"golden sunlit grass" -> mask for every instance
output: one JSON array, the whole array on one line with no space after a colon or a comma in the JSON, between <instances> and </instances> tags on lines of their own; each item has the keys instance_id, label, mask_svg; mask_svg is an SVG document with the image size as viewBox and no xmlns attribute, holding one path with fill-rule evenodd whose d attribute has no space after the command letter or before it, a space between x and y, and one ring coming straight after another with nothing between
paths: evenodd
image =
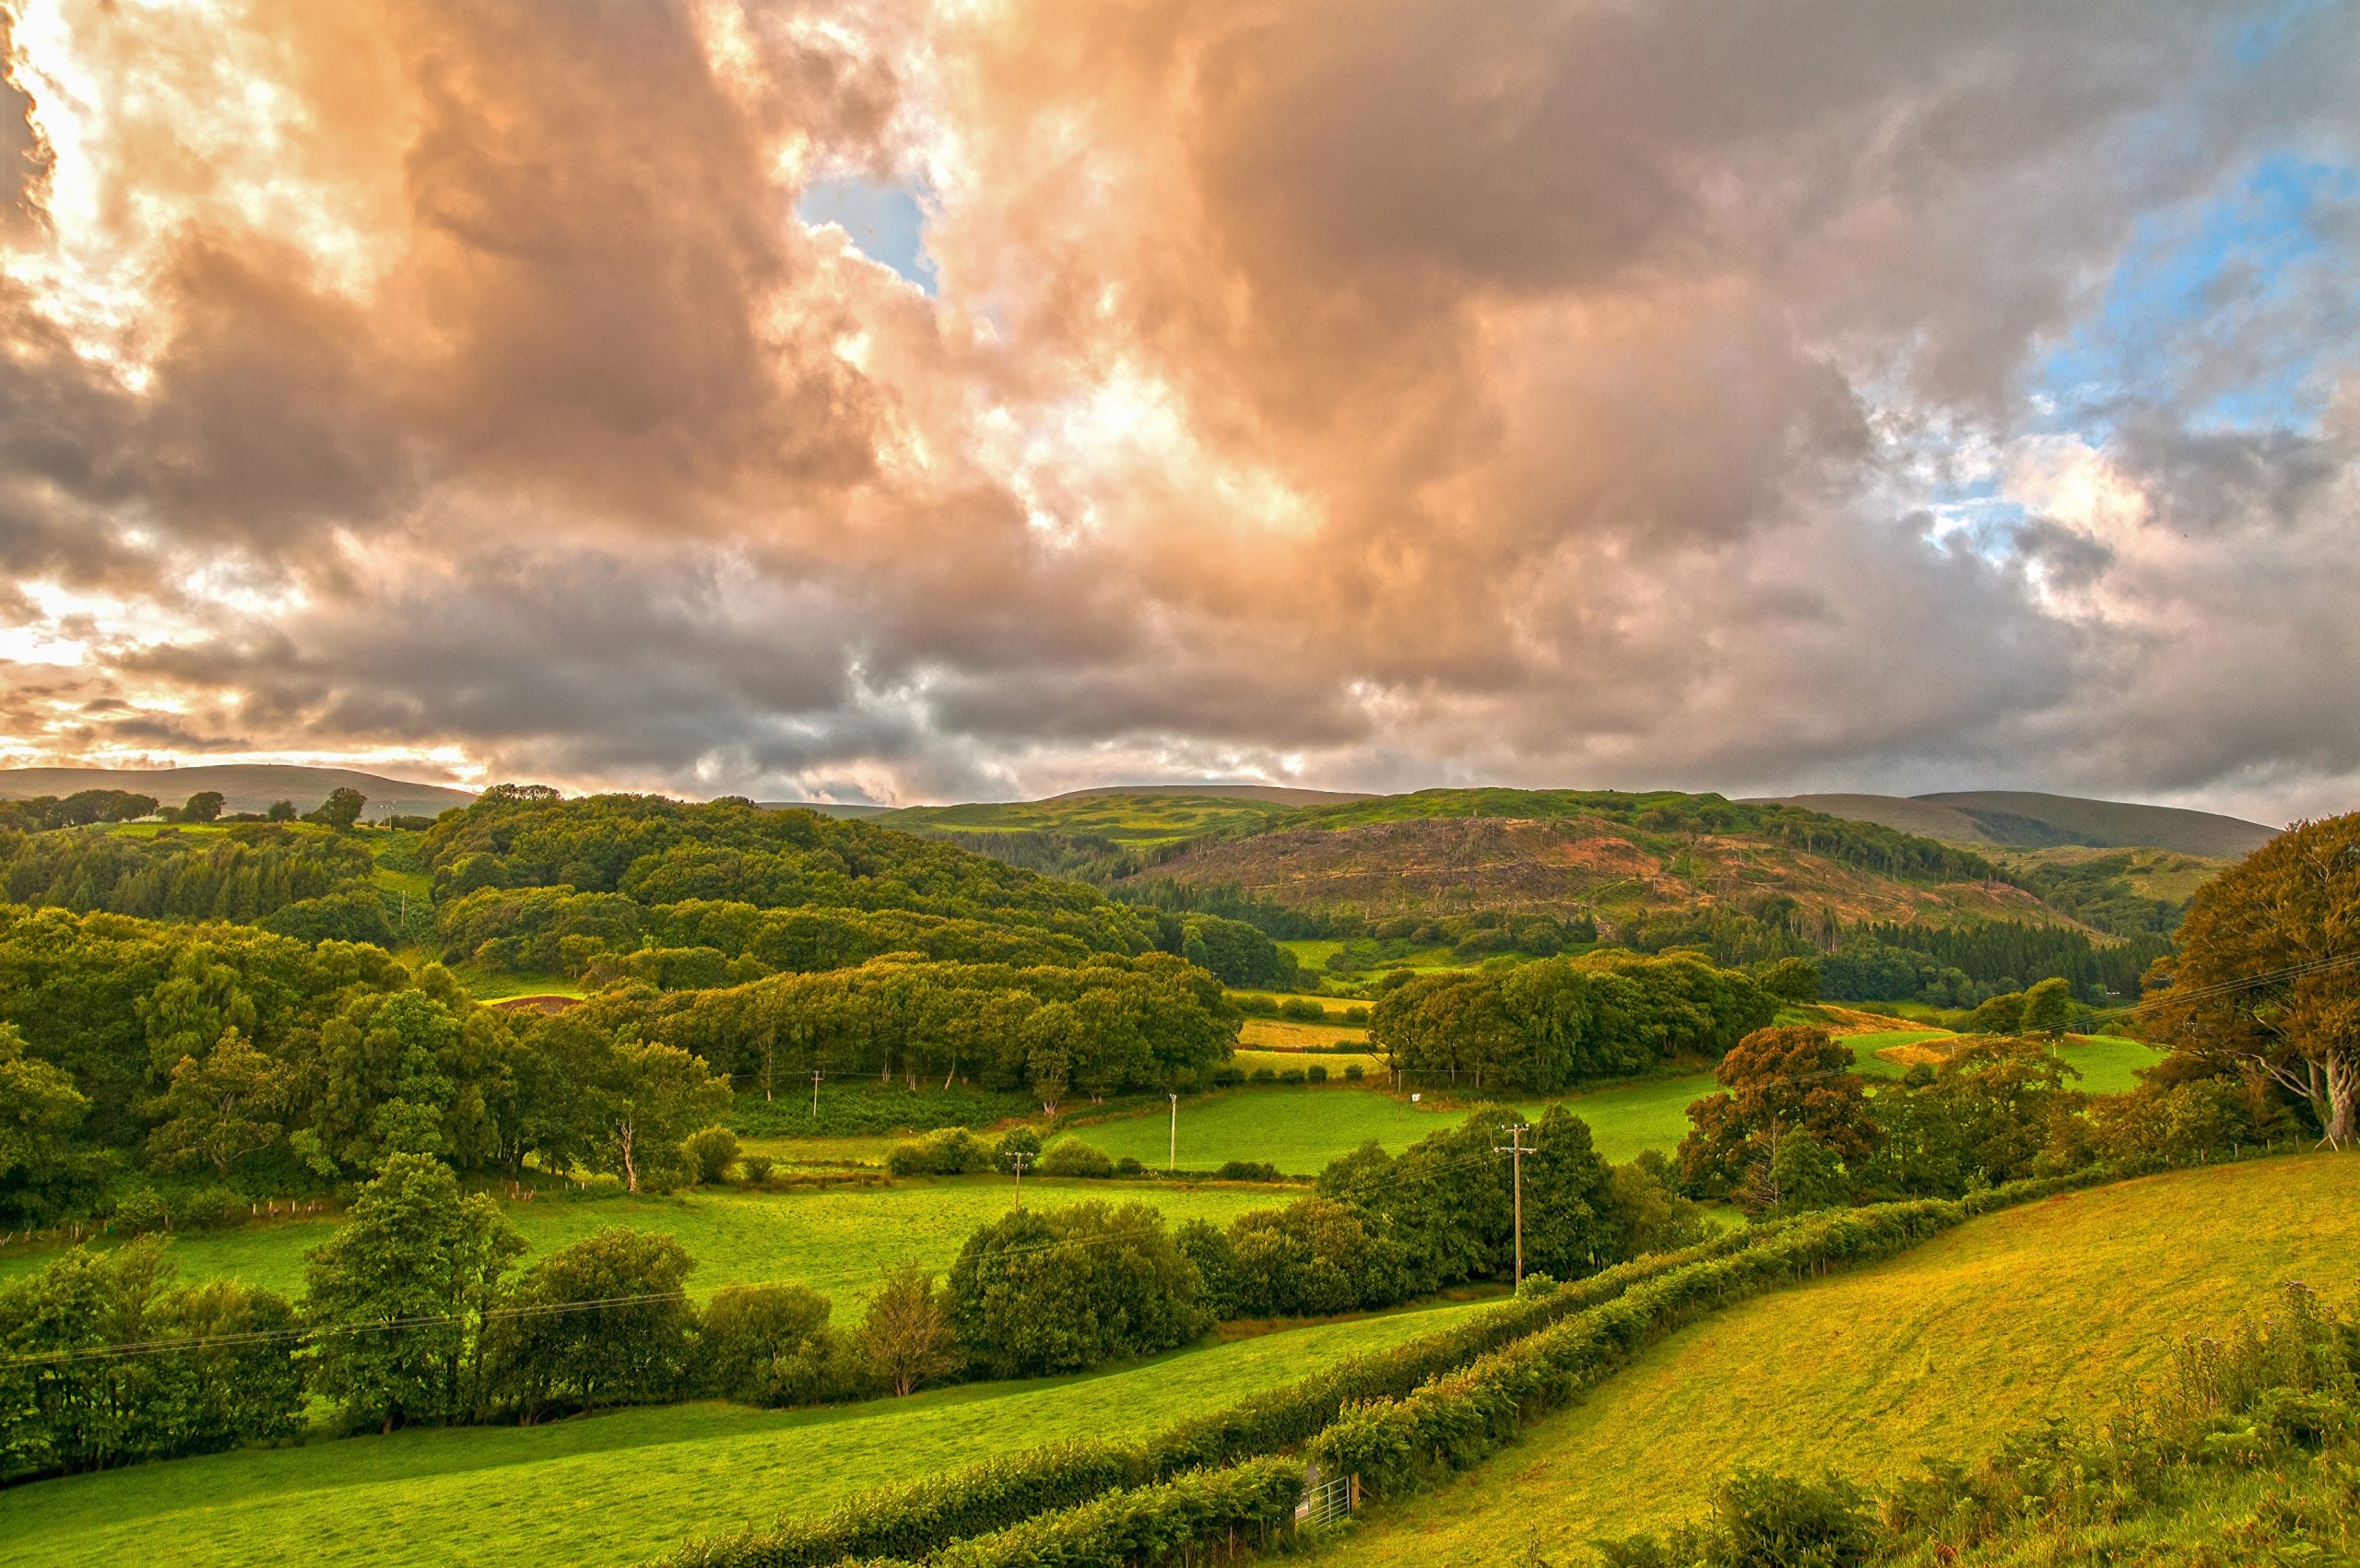
<instances>
[{"instance_id":1,"label":"golden sunlit grass","mask_svg":"<svg viewBox=\"0 0 2360 1568\"><path fill-rule=\"evenodd\" d=\"M1366 1043L1367 1024L1316 1023L1288 1020L1248 1018L1241 1025L1239 1037L1242 1046L1289 1049Z\"/></svg>"},{"instance_id":2,"label":"golden sunlit grass","mask_svg":"<svg viewBox=\"0 0 2360 1568\"><path fill-rule=\"evenodd\" d=\"M1576 1562L1586 1542L1670 1523L1701 1510L1708 1487L1736 1464L1814 1472L1829 1465L1860 1480L1906 1470L1924 1454L1972 1459L2046 1414L2086 1418L2109 1404L2128 1375L2155 1371L2174 1333L2219 1324L2261 1303L2288 1279L2347 1291L2360 1267L2360 1156L2306 1155L2169 1173L2055 1198L1974 1221L1885 1265L1758 1299L1706 1320L1659 1344L1575 1408L1538 1425L1526 1442L1435 1493L1377 1513L1329 1560L1343 1568L1499 1564L1539 1527L1540 1550Z\"/></svg>"}]
</instances>

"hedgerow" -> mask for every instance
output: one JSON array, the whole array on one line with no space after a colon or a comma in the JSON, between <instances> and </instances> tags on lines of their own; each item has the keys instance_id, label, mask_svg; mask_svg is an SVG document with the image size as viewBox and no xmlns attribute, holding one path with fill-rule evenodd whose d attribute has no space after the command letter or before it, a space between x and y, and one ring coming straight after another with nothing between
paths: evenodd
<instances>
[{"instance_id":1,"label":"hedgerow","mask_svg":"<svg viewBox=\"0 0 2360 1568\"><path fill-rule=\"evenodd\" d=\"M1231 1464L1297 1444L1316 1433L1351 1403L1401 1394L1494 1348L1606 1301L1656 1275L1744 1247L1761 1234L1736 1231L1695 1249L1634 1261L1531 1300L1504 1303L1476 1314L1470 1321L1381 1352L1349 1358L1293 1384L1174 1426L1142 1444L1098 1441L1061 1443L856 1494L828 1515L785 1522L773 1529L691 1543L664 1561L672 1568L822 1568L852 1557L919 1555L962 1538L1007 1527L1044 1511L1067 1508L1111 1491L1150 1484L1192 1468Z\"/></svg>"},{"instance_id":2,"label":"hedgerow","mask_svg":"<svg viewBox=\"0 0 2360 1568\"><path fill-rule=\"evenodd\" d=\"M1504 1345L1402 1396L1366 1400L1343 1413L1308 1443L1307 1455L1328 1473L1359 1475L1363 1487L1379 1495L1398 1495L1446 1473L1469 1468L1505 1444L1528 1421L1571 1403L1646 1346L1709 1312L1835 1267L1881 1261L1977 1215L2095 1182L2102 1173L2093 1172L1992 1188L1962 1200L1920 1200L1835 1212L1791 1223L1752 1246L1663 1272L1579 1315Z\"/></svg>"}]
</instances>

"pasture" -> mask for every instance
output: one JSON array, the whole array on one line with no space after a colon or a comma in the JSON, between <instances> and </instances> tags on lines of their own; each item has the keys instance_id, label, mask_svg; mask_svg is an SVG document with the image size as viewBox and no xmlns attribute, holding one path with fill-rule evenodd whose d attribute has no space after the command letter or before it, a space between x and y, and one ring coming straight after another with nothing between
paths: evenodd
<instances>
[{"instance_id":1,"label":"pasture","mask_svg":"<svg viewBox=\"0 0 2360 1568\"><path fill-rule=\"evenodd\" d=\"M1006 1176L903 1181L888 1187L775 1193L707 1190L687 1195L571 1202L549 1198L503 1205L507 1215L537 1256L614 1224L675 1236L699 1263L690 1289L701 1296L726 1283L795 1280L828 1295L847 1316L883 1267L908 1257L945 1270L973 1230L1008 1211L1015 1196ZM304 1252L330 1235L335 1221L323 1220L251 1226L175 1238L169 1251L186 1280L231 1277L292 1296L302 1290ZM1239 1211L1273 1202L1271 1188L1239 1185L1178 1186L1030 1178L1022 1185L1025 1204L1044 1209L1090 1198L1150 1203L1174 1223L1198 1217L1221 1225ZM49 1249L0 1256L0 1279L36 1270L59 1255Z\"/></svg>"},{"instance_id":2,"label":"pasture","mask_svg":"<svg viewBox=\"0 0 2360 1568\"><path fill-rule=\"evenodd\" d=\"M835 1409L774 1412L711 1401L600 1414L537 1426L427 1430L177 1460L41 1482L1 1494L0 1568L61 1564L236 1568L297 1556L317 1568L536 1562L612 1566L640 1562L690 1537L766 1526L783 1514L822 1513L851 1491L1059 1440L1139 1435L1296 1379L1338 1358L1389 1347L1444 1327L1472 1307L1456 1303L1314 1326L1189 1349L1126 1366L1056 1379L953 1387Z\"/></svg>"},{"instance_id":3,"label":"pasture","mask_svg":"<svg viewBox=\"0 0 2360 1568\"><path fill-rule=\"evenodd\" d=\"M1332 1087L1247 1090L1183 1101L1179 1109L1179 1162L1184 1169L1213 1169L1232 1160L1268 1161L1289 1173L1310 1174L1370 1138L1394 1152L1462 1119L1472 1102L1413 1105L1404 1098L1368 1090ZM1714 1086L1709 1074L1693 1074L1603 1089L1562 1101L1590 1126L1596 1147L1609 1159L1624 1161L1646 1149L1671 1149L1687 1129L1685 1107ZM1074 1135L1118 1158L1129 1155L1154 1168L1165 1162L1168 1123L1163 1110L1070 1129ZM1546 1104L1533 1101L1523 1107L1537 1116Z\"/></svg>"},{"instance_id":4,"label":"pasture","mask_svg":"<svg viewBox=\"0 0 2360 1568\"><path fill-rule=\"evenodd\" d=\"M2155 1372L2174 1334L2215 1326L2264 1303L2286 1280L2304 1279L2348 1301L2360 1251L2349 1217L2360 1200L2360 1157L2301 1155L2173 1173L2056 1197L1973 1221L1888 1263L1755 1299L1694 1325L1655 1347L1575 1407L1537 1426L1520 1445L1436 1492L1375 1514L1331 1560L1341 1568L1487 1568L1531 1547L1551 1561L1575 1560L1589 1540L1666 1525L1701 1511L1708 1488L1737 1463L1814 1473L1826 1466L1862 1479L1908 1470L1921 1454L1972 1460L2023 1425L2052 1414L2085 1418L2111 1403L2126 1374ZM1670 1436L1677 1433L1678 1463L1664 1463Z\"/></svg>"}]
</instances>

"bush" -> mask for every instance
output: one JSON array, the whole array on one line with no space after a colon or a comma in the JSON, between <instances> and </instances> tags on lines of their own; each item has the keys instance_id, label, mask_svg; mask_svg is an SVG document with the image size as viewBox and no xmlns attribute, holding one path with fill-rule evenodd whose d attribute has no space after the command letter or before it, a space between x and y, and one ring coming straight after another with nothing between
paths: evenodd
<instances>
[{"instance_id":1,"label":"bush","mask_svg":"<svg viewBox=\"0 0 2360 1568\"><path fill-rule=\"evenodd\" d=\"M830 1327L831 1303L798 1283L725 1287L716 1292L702 1315L699 1337L701 1377L708 1394L773 1408L810 1404L846 1397L857 1391L862 1363L848 1343Z\"/></svg>"},{"instance_id":2,"label":"bush","mask_svg":"<svg viewBox=\"0 0 2360 1568\"><path fill-rule=\"evenodd\" d=\"M1023 1209L978 1230L967 1240L948 1278L952 1322L976 1369L997 1379L1080 1371L1116 1358L1148 1354L1186 1342L1209 1326L1197 1269L1174 1244L1160 1212L1143 1204L1086 1201L1046 1213Z\"/></svg>"},{"instance_id":3,"label":"bush","mask_svg":"<svg viewBox=\"0 0 2360 1568\"><path fill-rule=\"evenodd\" d=\"M1136 1157L1126 1155L1115 1161L1114 1173L1116 1177L1129 1178L1142 1176L1145 1173L1145 1168Z\"/></svg>"},{"instance_id":4,"label":"bush","mask_svg":"<svg viewBox=\"0 0 2360 1568\"><path fill-rule=\"evenodd\" d=\"M1326 1008L1317 1001L1310 997L1296 996L1287 998L1277 1007L1278 1016L1291 1020L1322 1022L1326 1018Z\"/></svg>"},{"instance_id":5,"label":"bush","mask_svg":"<svg viewBox=\"0 0 2360 1568\"><path fill-rule=\"evenodd\" d=\"M738 1141L736 1134L726 1126L711 1126L693 1133L682 1141L681 1152L699 1184L716 1185L725 1180L728 1168L738 1157Z\"/></svg>"},{"instance_id":6,"label":"bush","mask_svg":"<svg viewBox=\"0 0 2360 1568\"><path fill-rule=\"evenodd\" d=\"M170 1290L172 1270L162 1238L148 1237L102 1254L77 1247L36 1274L0 1285L0 1339L14 1354L57 1354L55 1362L0 1372L0 1483L229 1448L287 1437L298 1430L304 1403L301 1372L295 1359L295 1309L276 1295L229 1279ZM126 1358L73 1353L133 1338L210 1341L203 1346Z\"/></svg>"},{"instance_id":7,"label":"bush","mask_svg":"<svg viewBox=\"0 0 2360 1568\"><path fill-rule=\"evenodd\" d=\"M112 1213L113 1222L131 1234L137 1235L163 1228L169 1223L170 1212L166 1201L153 1187L142 1185L132 1189L117 1201Z\"/></svg>"},{"instance_id":8,"label":"bush","mask_svg":"<svg viewBox=\"0 0 2360 1568\"><path fill-rule=\"evenodd\" d=\"M578 1178L562 1190L564 1196L574 1200L596 1201L622 1196L626 1190L622 1178L610 1173L600 1172Z\"/></svg>"},{"instance_id":9,"label":"bush","mask_svg":"<svg viewBox=\"0 0 2360 1568\"><path fill-rule=\"evenodd\" d=\"M695 1314L684 1288L695 1263L675 1239L614 1225L549 1254L524 1273L510 1300L526 1312L496 1320L487 1336L497 1385L530 1420L552 1409L587 1409L664 1400L677 1396L686 1373Z\"/></svg>"},{"instance_id":10,"label":"bush","mask_svg":"<svg viewBox=\"0 0 2360 1568\"><path fill-rule=\"evenodd\" d=\"M1347 1082L1360 1082L1365 1079L1365 1067L1362 1064L1354 1063L1346 1065L1344 1071L1344 1078Z\"/></svg>"},{"instance_id":11,"label":"bush","mask_svg":"<svg viewBox=\"0 0 2360 1568\"><path fill-rule=\"evenodd\" d=\"M1268 1067L1257 1067L1249 1073L1249 1080L1257 1084L1277 1082L1278 1075L1275 1069Z\"/></svg>"},{"instance_id":12,"label":"bush","mask_svg":"<svg viewBox=\"0 0 2360 1568\"><path fill-rule=\"evenodd\" d=\"M177 1229L208 1229L233 1222L250 1216L252 1206L248 1199L234 1188L215 1182L174 1195L168 1202L172 1224Z\"/></svg>"},{"instance_id":13,"label":"bush","mask_svg":"<svg viewBox=\"0 0 2360 1568\"><path fill-rule=\"evenodd\" d=\"M1326 1084L1329 1079L1329 1070L1324 1064L1313 1064L1303 1070L1309 1084Z\"/></svg>"},{"instance_id":14,"label":"bush","mask_svg":"<svg viewBox=\"0 0 2360 1568\"><path fill-rule=\"evenodd\" d=\"M1044 1149L1040 1135L1029 1126L1019 1126L1002 1134L993 1147L990 1168L999 1171L1009 1170L1013 1155L1022 1153L1030 1160L1037 1160Z\"/></svg>"},{"instance_id":15,"label":"bush","mask_svg":"<svg viewBox=\"0 0 2360 1568\"><path fill-rule=\"evenodd\" d=\"M1343 1008L1341 1017L1343 1022L1350 1024L1366 1024L1370 1018L1370 1008L1364 1004L1356 1004Z\"/></svg>"},{"instance_id":16,"label":"bush","mask_svg":"<svg viewBox=\"0 0 2360 1568\"><path fill-rule=\"evenodd\" d=\"M739 1168L744 1180L749 1186L767 1186L774 1168L774 1162L770 1157L760 1155L746 1155L739 1160Z\"/></svg>"},{"instance_id":17,"label":"bush","mask_svg":"<svg viewBox=\"0 0 2360 1568\"><path fill-rule=\"evenodd\" d=\"M887 1154L886 1168L891 1175L958 1175L992 1169L993 1158L981 1142L962 1127L936 1132L922 1139L897 1145Z\"/></svg>"},{"instance_id":18,"label":"bush","mask_svg":"<svg viewBox=\"0 0 2360 1568\"><path fill-rule=\"evenodd\" d=\"M1230 1181L1255 1182L1276 1182L1284 1179L1274 1164L1266 1161L1238 1161L1233 1160L1223 1163L1215 1173L1217 1179Z\"/></svg>"},{"instance_id":19,"label":"bush","mask_svg":"<svg viewBox=\"0 0 2360 1568\"><path fill-rule=\"evenodd\" d=\"M1246 1074L1244 1069L1231 1065L1224 1065L1215 1069L1212 1075L1212 1082L1216 1088L1233 1088L1244 1084L1246 1080Z\"/></svg>"},{"instance_id":20,"label":"bush","mask_svg":"<svg viewBox=\"0 0 2360 1568\"><path fill-rule=\"evenodd\" d=\"M1243 995L1231 998L1240 1012L1249 1016L1268 1017L1277 1016L1280 1011L1280 1003L1275 997L1258 995Z\"/></svg>"},{"instance_id":21,"label":"bush","mask_svg":"<svg viewBox=\"0 0 2360 1568\"><path fill-rule=\"evenodd\" d=\"M1104 1151L1076 1138L1068 1138L1060 1141L1046 1152L1039 1168L1044 1174L1056 1176L1097 1179L1110 1178L1115 1173L1114 1161Z\"/></svg>"}]
</instances>

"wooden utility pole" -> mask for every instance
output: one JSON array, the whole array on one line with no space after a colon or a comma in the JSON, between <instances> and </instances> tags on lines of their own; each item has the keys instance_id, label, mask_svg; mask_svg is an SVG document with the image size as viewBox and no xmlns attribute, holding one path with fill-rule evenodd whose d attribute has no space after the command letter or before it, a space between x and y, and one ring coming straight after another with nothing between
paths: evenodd
<instances>
[{"instance_id":1,"label":"wooden utility pole","mask_svg":"<svg viewBox=\"0 0 2360 1568\"><path fill-rule=\"evenodd\" d=\"M1176 1171L1176 1115L1178 1094L1174 1091L1167 1091L1171 1103L1171 1119L1167 1169L1168 1173Z\"/></svg>"},{"instance_id":2,"label":"wooden utility pole","mask_svg":"<svg viewBox=\"0 0 2360 1568\"><path fill-rule=\"evenodd\" d=\"M1021 1207L1021 1174L1032 1157L1024 1150L1012 1150L1009 1156L1015 1178L1015 1209L1020 1213Z\"/></svg>"},{"instance_id":3,"label":"wooden utility pole","mask_svg":"<svg viewBox=\"0 0 2360 1568\"><path fill-rule=\"evenodd\" d=\"M816 1118L819 1101L819 1089L824 1074L816 1069L811 1074L812 1087L811 1115Z\"/></svg>"},{"instance_id":4,"label":"wooden utility pole","mask_svg":"<svg viewBox=\"0 0 2360 1568\"><path fill-rule=\"evenodd\" d=\"M1516 1288L1520 1289L1523 1269L1521 1183L1521 1160L1526 1150L1521 1142L1523 1135L1530 1130L1529 1125L1518 1123L1506 1128L1512 1138L1512 1144L1504 1149L1495 1145L1494 1152L1511 1154L1513 1162L1514 1177L1515 1279Z\"/></svg>"}]
</instances>

